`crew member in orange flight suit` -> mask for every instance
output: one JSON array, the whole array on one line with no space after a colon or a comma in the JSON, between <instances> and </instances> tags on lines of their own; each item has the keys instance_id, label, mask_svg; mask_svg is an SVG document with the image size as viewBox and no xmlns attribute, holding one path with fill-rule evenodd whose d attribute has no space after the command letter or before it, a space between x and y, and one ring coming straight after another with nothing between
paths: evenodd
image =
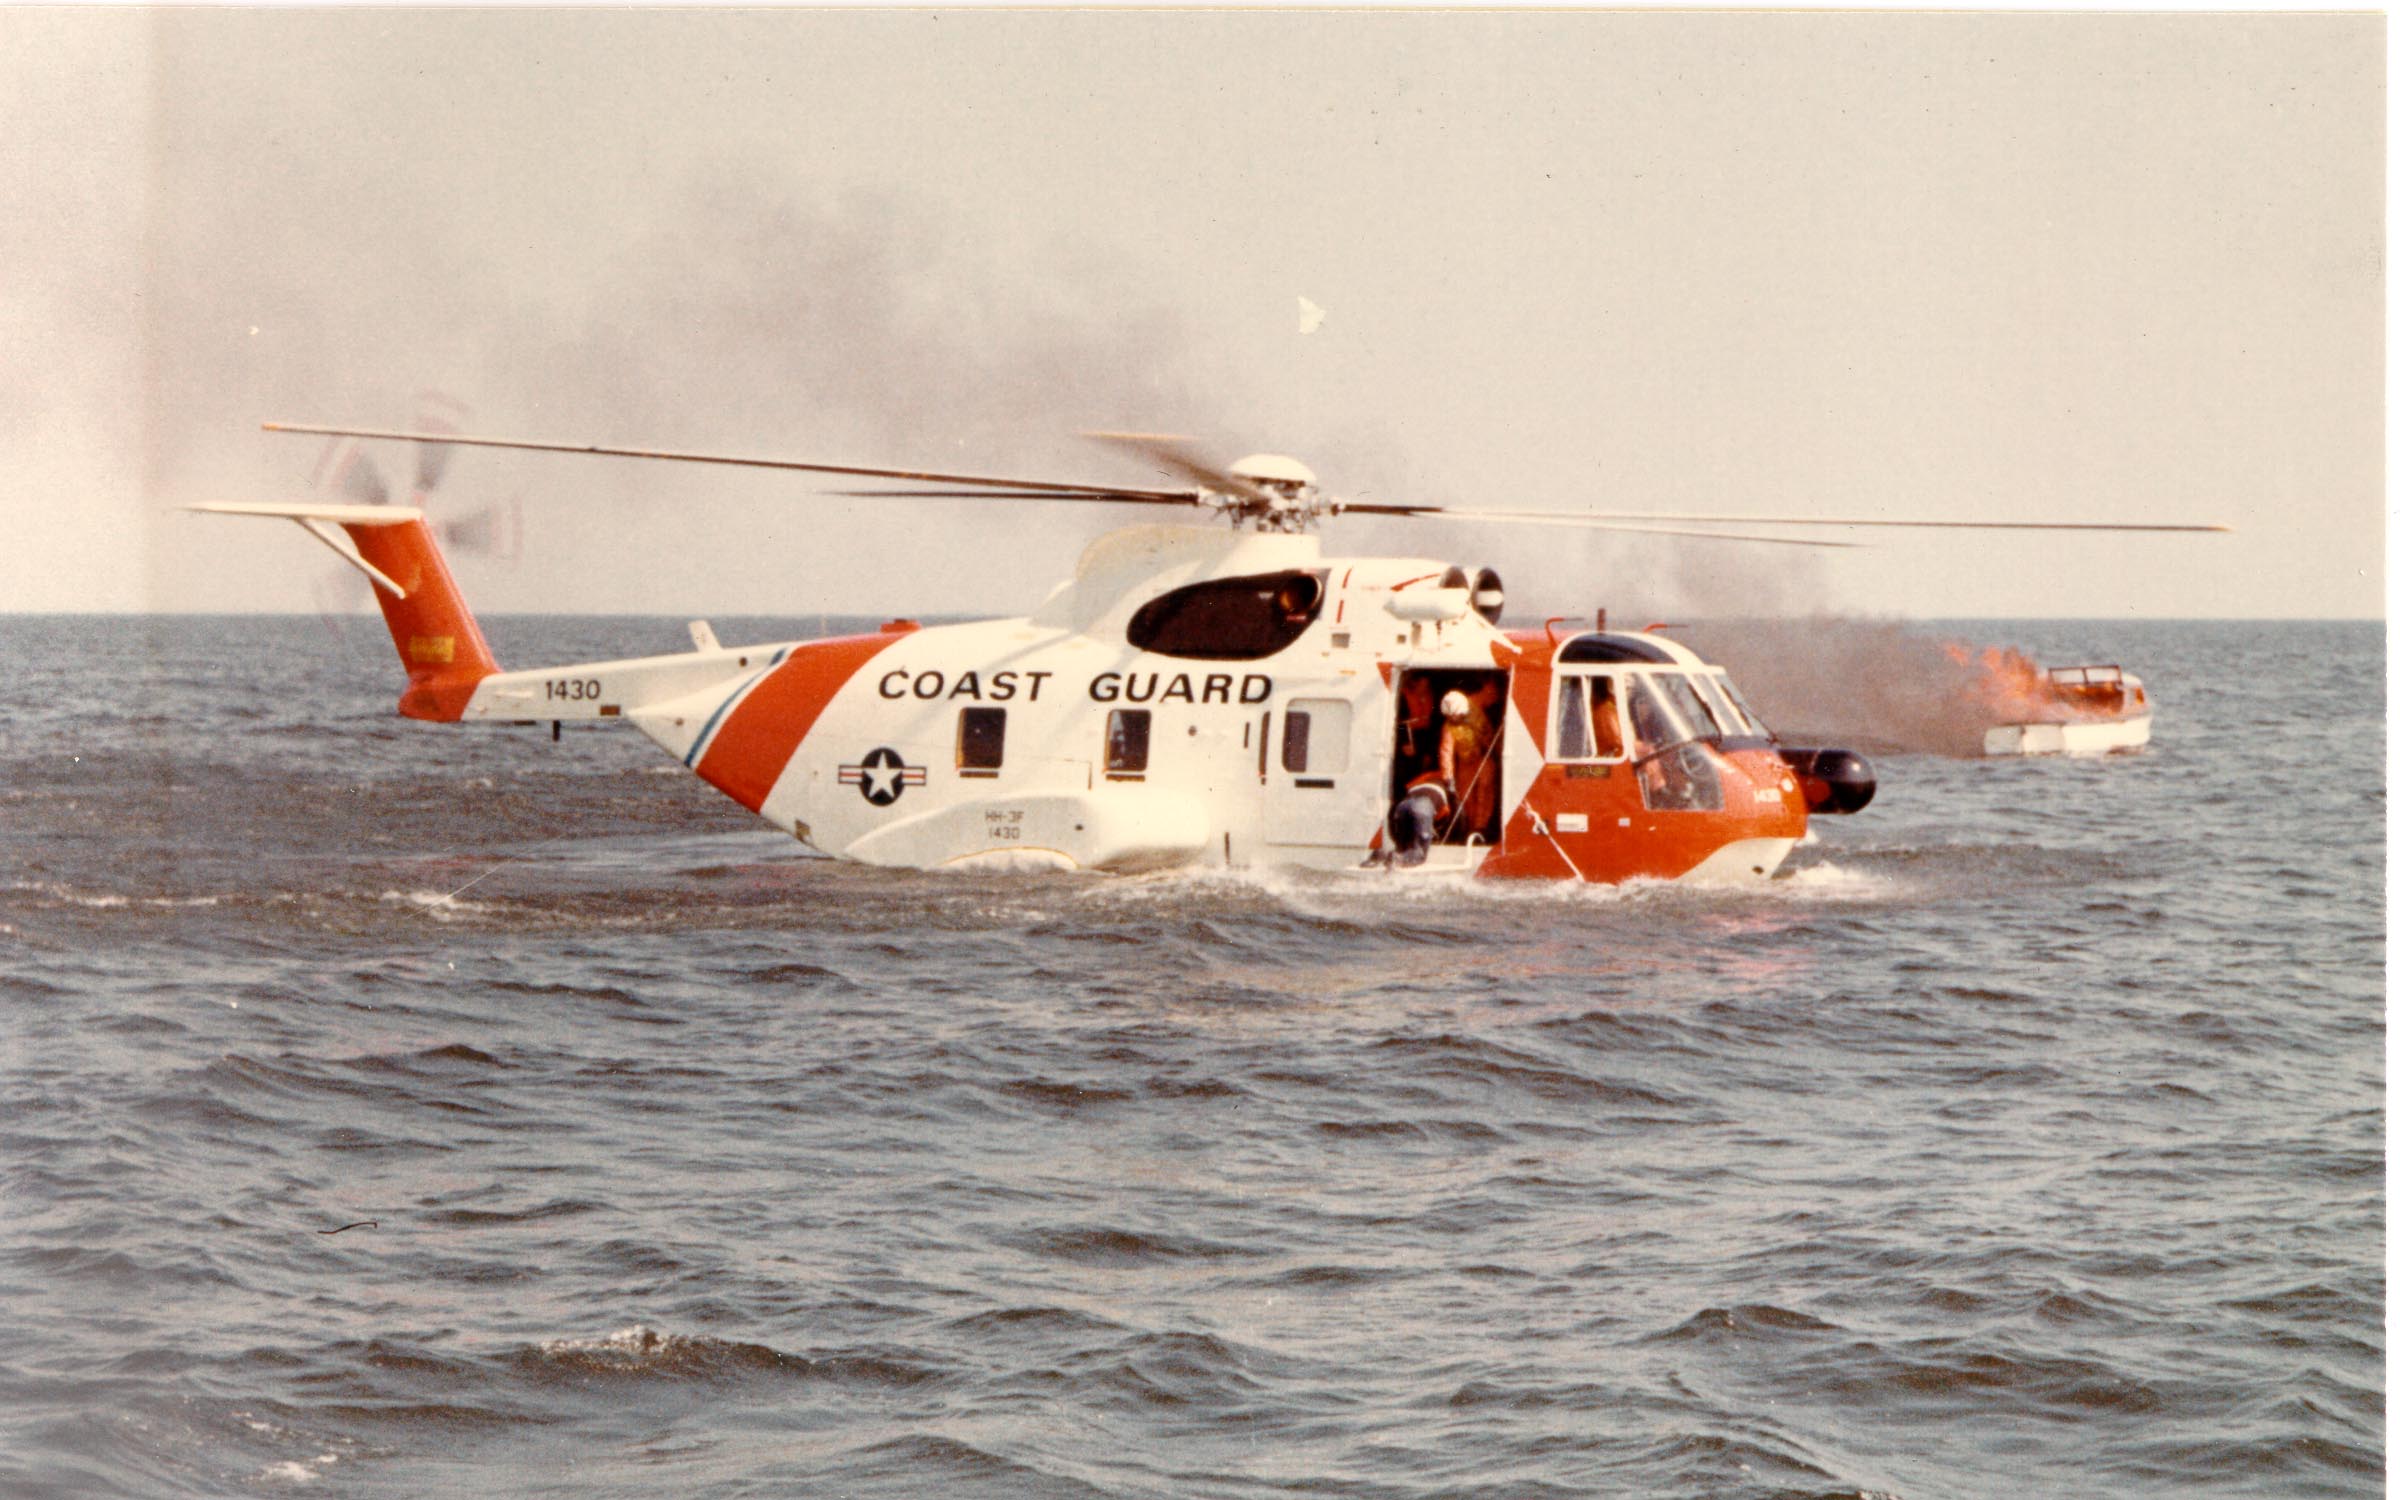
<instances>
[{"instance_id":1,"label":"crew member in orange flight suit","mask_svg":"<svg viewBox=\"0 0 2400 1500\"><path fill-rule=\"evenodd\" d=\"M1493 737L1490 727L1464 693L1454 690L1443 696L1441 706L1445 722L1440 739L1439 768L1443 782L1451 791L1460 813L1455 827L1463 833L1486 833L1498 794L1494 769L1488 764Z\"/></svg>"},{"instance_id":2,"label":"crew member in orange flight suit","mask_svg":"<svg viewBox=\"0 0 2400 1500\"><path fill-rule=\"evenodd\" d=\"M1595 739L1594 754L1605 759L1614 759L1626 754L1611 678L1596 677L1591 680L1591 728Z\"/></svg>"}]
</instances>

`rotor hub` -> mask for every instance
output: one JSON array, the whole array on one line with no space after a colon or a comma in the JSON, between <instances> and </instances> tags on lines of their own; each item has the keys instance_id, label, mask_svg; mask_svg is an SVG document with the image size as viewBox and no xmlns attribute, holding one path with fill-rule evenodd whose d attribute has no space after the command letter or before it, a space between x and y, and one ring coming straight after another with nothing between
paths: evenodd
<instances>
[{"instance_id":1,"label":"rotor hub","mask_svg":"<svg viewBox=\"0 0 2400 1500\"><path fill-rule=\"evenodd\" d=\"M1306 464L1286 455L1258 452L1231 464L1226 472L1233 477L1273 491L1295 494L1304 489L1314 489L1318 478Z\"/></svg>"}]
</instances>

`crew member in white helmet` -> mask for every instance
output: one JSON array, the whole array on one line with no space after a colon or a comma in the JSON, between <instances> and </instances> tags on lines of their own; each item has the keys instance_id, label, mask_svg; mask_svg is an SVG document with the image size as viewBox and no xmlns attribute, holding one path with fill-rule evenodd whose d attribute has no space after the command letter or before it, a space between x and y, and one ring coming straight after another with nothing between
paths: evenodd
<instances>
[{"instance_id":1,"label":"crew member in white helmet","mask_svg":"<svg viewBox=\"0 0 2400 1500\"><path fill-rule=\"evenodd\" d=\"M1465 693L1454 689L1443 696L1441 706L1444 722L1439 744L1439 772L1457 811L1457 826L1468 833L1486 833L1498 793L1488 764L1493 743L1492 726Z\"/></svg>"},{"instance_id":2,"label":"crew member in white helmet","mask_svg":"<svg viewBox=\"0 0 2400 1500\"><path fill-rule=\"evenodd\" d=\"M1439 706L1443 721L1438 740L1438 765L1414 778L1392 812L1388 828L1390 847L1377 862L1404 868L1423 863L1430 846L1458 826L1481 833L1483 824L1461 817L1460 810L1481 807L1487 819L1494 793L1487 785L1488 732L1467 694L1453 689L1443 695Z\"/></svg>"}]
</instances>

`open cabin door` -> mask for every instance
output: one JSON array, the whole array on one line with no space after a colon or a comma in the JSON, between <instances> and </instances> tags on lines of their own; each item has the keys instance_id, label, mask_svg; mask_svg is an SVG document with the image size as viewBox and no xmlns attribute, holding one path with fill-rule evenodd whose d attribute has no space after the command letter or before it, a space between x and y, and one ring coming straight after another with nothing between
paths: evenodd
<instances>
[{"instance_id":1,"label":"open cabin door","mask_svg":"<svg viewBox=\"0 0 2400 1500\"><path fill-rule=\"evenodd\" d=\"M1383 809L1380 793L1388 762L1381 716L1373 702L1320 688L1283 697L1273 707L1264 757L1266 792L1264 838L1269 844L1335 846L1364 851L1378 826Z\"/></svg>"},{"instance_id":2,"label":"open cabin door","mask_svg":"<svg viewBox=\"0 0 2400 1500\"><path fill-rule=\"evenodd\" d=\"M1388 746L1387 803L1398 801L1420 778L1439 776L1442 741L1449 729L1438 705L1454 691L1467 700L1472 749L1454 757L1458 799L1437 832L1437 844L1495 846L1500 839L1505 801L1502 779L1508 724L1509 673L1489 669L1410 668L1400 676Z\"/></svg>"}]
</instances>

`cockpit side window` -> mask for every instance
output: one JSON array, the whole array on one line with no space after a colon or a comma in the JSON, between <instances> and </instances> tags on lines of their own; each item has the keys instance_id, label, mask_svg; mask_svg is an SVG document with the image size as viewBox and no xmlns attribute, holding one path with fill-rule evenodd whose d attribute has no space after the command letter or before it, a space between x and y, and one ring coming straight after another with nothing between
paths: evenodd
<instances>
[{"instance_id":1,"label":"cockpit side window","mask_svg":"<svg viewBox=\"0 0 2400 1500\"><path fill-rule=\"evenodd\" d=\"M1604 674L1589 675L1561 674L1556 692L1557 710L1550 759L1554 761L1622 760L1626 754L1615 678Z\"/></svg>"},{"instance_id":2,"label":"cockpit side window","mask_svg":"<svg viewBox=\"0 0 2400 1500\"><path fill-rule=\"evenodd\" d=\"M1321 571L1294 571L1205 580L1170 591L1141 605L1127 625L1127 641L1137 649L1177 658L1207 660L1254 660L1275 654L1296 642L1319 615L1326 595Z\"/></svg>"},{"instance_id":3,"label":"cockpit side window","mask_svg":"<svg viewBox=\"0 0 2400 1500\"><path fill-rule=\"evenodd\" d=\"M1552 760L1567 761L1590 759L1594 753L1590 728L1588 703L1583 680L1575 677L1561 677L1556 695L1558 706L1556 726L1552 741Z\"/></svg>"}]
</instances>

